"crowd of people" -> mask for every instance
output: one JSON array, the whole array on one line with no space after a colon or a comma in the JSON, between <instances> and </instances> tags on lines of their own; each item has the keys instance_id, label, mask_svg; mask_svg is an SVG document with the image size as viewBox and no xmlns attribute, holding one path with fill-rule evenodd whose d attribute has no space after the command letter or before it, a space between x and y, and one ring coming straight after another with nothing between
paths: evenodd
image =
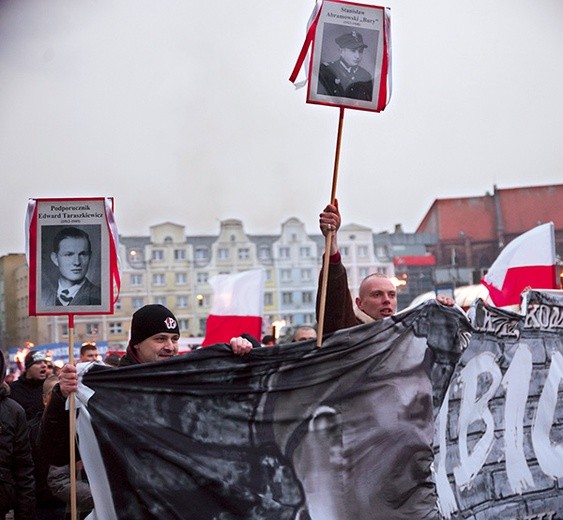
<instances>
[{"instance_id":1,"label":"crowd of people","mask_svg":"<svg viewBox=\"0 0 563 520\"><path fill-rule=\"evenodd\" d=\"M24 370L20 377L9 385L5 383L6 367L4 357L0 356L0 489L0 520L11 511L15 520L63 520L70 517L71 486L69 416L65 406L66 398L79 387L76 365L68 363L57 371L42 351L32 351L25 356ZM337 202L327 206L319 217L320 230L326 236L331 235L331 249L324 252L330 256L324 325L324 335L368 321L384 319L397 313L397 290L388 277L375 273L362 280L354 306L350 293L346 273L338 249L337 234L341 221ZM164 361L178 355L180 331L177 319L171 311L162 305L149 304L136 311L132 316L129 342L124 356L110 354L103 362L119 367ZM84 518L94 507L87 479L78 457L76 468L76 502L80 518ZM231 339L230 346L234 355L244 356L254 348L275 345L276 339L269 334L260 340L243 335ZM313 325L302 324L293 331L291 342L317 340L317 330ZM98 361L100 356L95 344L82 344L78 361L84 363ZM451 299L441 298L441 304L450 305L454 303ZM320 306L317 296L317 319Z\"/></svg>"}]
</instances>

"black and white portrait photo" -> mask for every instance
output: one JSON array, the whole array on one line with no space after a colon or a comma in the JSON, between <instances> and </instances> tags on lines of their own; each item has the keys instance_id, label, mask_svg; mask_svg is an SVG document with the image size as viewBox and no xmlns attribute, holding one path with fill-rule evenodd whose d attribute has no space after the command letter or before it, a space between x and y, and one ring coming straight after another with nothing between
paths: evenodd
<instances>
[{"instance_id":1,"label":"black and white portrait photo","mask_svg":"<svg viewBox=\"0 0 563 520\"><path fill-rule=\"evenodd\" d=\"M41 239L42 253L41 301L45 307L60 306L101 306L100 269L100 226L43 226Z\"/></svg>"},{"instance_id":2,"label":"black and white portrait photo","mask_svg":"<svg viewBox=\"0 0 563 520\"><path fill-rule=\"evenodd\" d=\"M104 314L113 312L113 294L114 286L112 282L118 273L116 251L116 231L109 222L114 222L111 199L101 198L87 199L30 199L28 206L28 231L30 278L29 315L78 314Z\"/></svg>"},{"instance_id":3,"label":"black and white portrait photo","mask_svg":"<svg viewBox=\"0 0 563 520\"><path fill-rule=\"evenodd\" d=\"M325 37L323 41L323 50L322 54L327 56L328 60L320 62L317 92L324 95L371 101L374 89L373 76L375 65L375 54L372 48L370 53L365 51L369 46L365 41L372 41L372 46L377 44L377 36L364 39L363 33L372 31L351 29L340 26L335 26L329 29L329 24L325 25ZM334 38L335 32L340 34ZM367 59L364 61L364 53Z\"/></svg>"},{"instance_id":4,"label":"black and white portrait photo","mask_svg":"<svg viewBox=\"0 0 563 520\"><path fill-rule=\"evenodd\" d=\"M310 64L307 102L335 106L373 111L380 111L384 109L388 100L388 78L390 51L389 23L389 14L385 8L332 0L327 0L322 4L314 36Z\"/></svg>"}]
</instances>

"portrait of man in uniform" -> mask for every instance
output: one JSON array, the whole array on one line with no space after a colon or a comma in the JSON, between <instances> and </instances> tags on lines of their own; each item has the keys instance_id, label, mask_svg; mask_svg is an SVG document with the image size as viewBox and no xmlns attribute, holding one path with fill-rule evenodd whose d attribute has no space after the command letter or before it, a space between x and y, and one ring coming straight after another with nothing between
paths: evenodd
<instances>
[{"instance_id":1,"label":"portrait of man in uniform","mask_svg":"<svg viewBox=\"0 0 563 520\"><path fill-rule=\"evenodd\" d=\"M51 244L47 244L49 233L45 233L43 247L45 254L49 260L45 263L52 266L51 273L43 273L41 299L42 305L46 307L87 306L96 306L101 305L101 291L100 286L92 282L87 276L90 268L93 255L92 245L89 234L81 228L69 226L63 227L57 226L58 230L52 239ZM99 265L99 258L95 264Z\"/></svg>"},{"instance_id":2,"label":"portrait of man in uniform","mask_svg":"<svg viewBox=\"0 0 563 520\"><path fill-rule=\"evenodd\" d=\"M321 63L319 68L317 94L368 101L372 101L373 91L373 75L360 65L364 55L364 50L368 47L361 32L354 29L340 34L334 41L339 48L339 57L334 61Z\"/></svg>"}]
</instances>

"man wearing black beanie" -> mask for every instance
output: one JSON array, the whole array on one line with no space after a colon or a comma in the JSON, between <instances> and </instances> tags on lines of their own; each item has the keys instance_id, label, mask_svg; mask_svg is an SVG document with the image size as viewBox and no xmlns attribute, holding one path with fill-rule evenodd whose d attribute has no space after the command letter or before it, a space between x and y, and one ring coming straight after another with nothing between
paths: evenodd
<instances>
[{"instance_id":1,"label":"man wearing black beanie","mask_svg":"<svg viewBox=\"0 0 563 520\"><path fill-rule=\"evenodd\" d=\"M44 407L43 402L43 384L47 376L47 359L43 351L30 351L25 358L25 370L18 380L14 381L10 386L11 391L10 398L17 402L24 408L26 415L28 421L32 420L38 413L43 411Z\"/></svg>"},{"instance_id":2,"label":"man wearing black beanie","mask_svg":"<svg viewBox=\"0 0 563 520\"><path fill-rule=\"evenodd\" d=\"M148 304L137 310L132 316L130 338L126 353L121 360L119 366L127 366L165 360L178 355L178 344L180 336L180 332L177 319L169 309L159 304ZM55 386L55 395L60 392L65 399L69 393L77 391L77 374L75 365L65 364L59 375L61 387ZM234 337L229 341L234 354L239 355L246 355L252 348L252 343L244 337Z\"/></svg>"},{"instance_id":3,"label":"man wearing black beanie","mask_svg":"<svg viewBox=\"0 0 563 520\"><path fill-rule=\"evenodd\" d=\"M120 361L119 366L124 366L164 360L178 355L178 343L180 336L179 326L175 316L168 308L158 304L151 304L138 309L132 316L130 339L126 353Z\"/></svg>"},{"instance_id":4,"label":"man wearing black beanie","mask_svg":"<svg viewBox=\"0 0 563 520\"><path fill-rule=\"evenodd\" d=\"M166 360L178 355L178 343L180 336L180 332L177 319L171 311L162 305L151 304L143 307L136 311L132 316L130 339L126 353L120 361L120 367ZM46 452L49 463L55 466L62 466L69 463L68 447L69 443L68 413L65 409L65 400L71 392L76 392L78 387L77 370L75 366L68 363L63 366L59 375L59 384L54 386L51 398L42 420L39 445ZM243 337L231 338L230 345L234 354L243 355L249 352L252 348L252 343Z\"/></svg>"}]
</instances>

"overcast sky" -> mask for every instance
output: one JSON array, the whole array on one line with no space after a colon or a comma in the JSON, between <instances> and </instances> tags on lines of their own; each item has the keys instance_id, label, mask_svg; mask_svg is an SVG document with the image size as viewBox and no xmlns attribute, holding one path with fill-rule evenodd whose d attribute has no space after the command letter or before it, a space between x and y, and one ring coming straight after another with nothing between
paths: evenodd
<instances>
[{"instance_id":1,"label":"overcast sky","mask_svg":"<svg viewBox=\"0 0 563 520\"><path fill-rule=\"evenodd\" d=\"M28 198L113 196L119 232L125 235L148 234L148 226L167 221L186 225L187 234L216 234L221 219L240 218L249 234L278 233L282 222L294 215L305 223L309 233L317 233L317 215L329 200L339 109L305 104L305 89L296 91L288 79L300 49L314 0L223 0L200 2L183 0L0 0L0 162L2 203L0 207L0 255L24 251L24 220ZM345 110L338 192L344 222L370 226L376 231L392 231L396 223L413 232L436 198L483 195L494 188L563 183L563 0L426 0L390 0L393 47L393 98L382 114Z\"/></svg>"}]
</instances>

